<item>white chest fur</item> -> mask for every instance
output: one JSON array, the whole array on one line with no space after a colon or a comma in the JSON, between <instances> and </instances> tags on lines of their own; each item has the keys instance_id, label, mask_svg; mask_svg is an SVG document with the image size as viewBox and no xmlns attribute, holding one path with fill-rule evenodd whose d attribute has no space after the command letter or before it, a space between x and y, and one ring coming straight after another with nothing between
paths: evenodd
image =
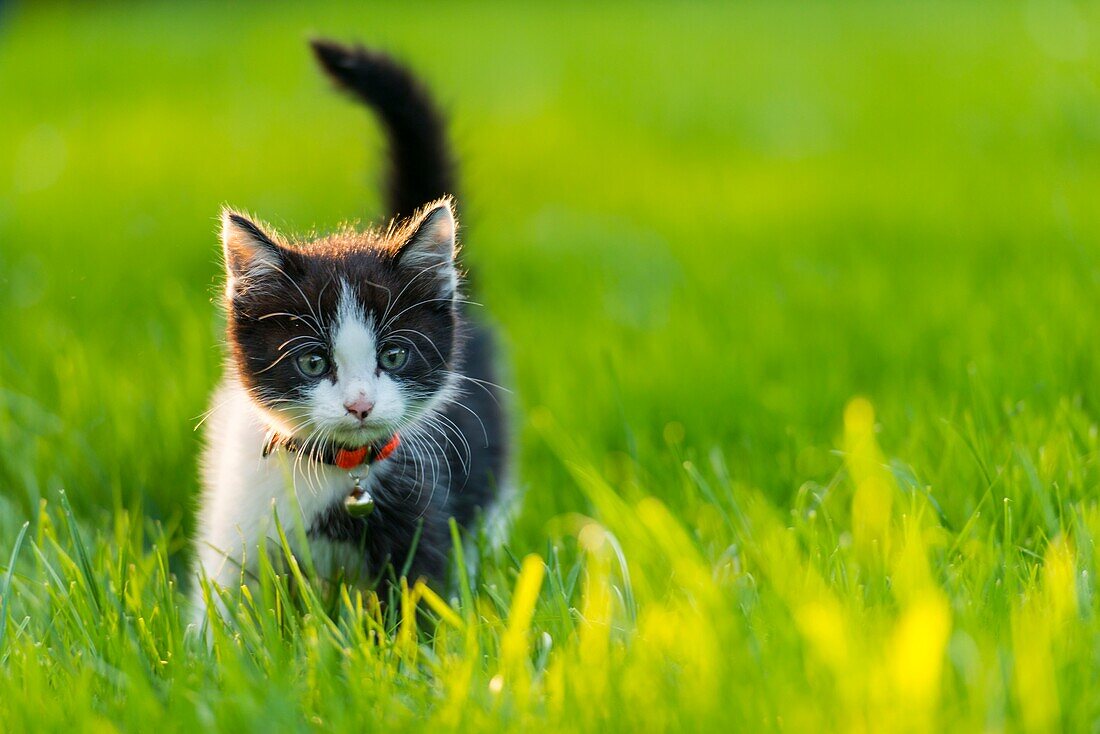
<instances>
[{"instance_id":1,"label":"white chest fur","mask_svg":"<svg viewBox=\"0 0 1100 734\"><path fill-rule=\"evenodd\" d=\"M307 530L320 515L348 496L353 484L346 470L306 460L300 454L277 451L266 458L261 456L267 430L244 388L233 379L226 379L213 397L213 408L206 422L207 439L202 462L203 493L196 550L199 571L218 584L232 590L255 575L261 551L279 548L278 525L282 526L293 553L300 555ZM358 569L346 567L354 562L355 554L337 544L316 540L308 547L319 574L331 575L340 567L351 575ZM363 480L363 487L371 492L372 475Z\"/></svg>"}]
</instances>

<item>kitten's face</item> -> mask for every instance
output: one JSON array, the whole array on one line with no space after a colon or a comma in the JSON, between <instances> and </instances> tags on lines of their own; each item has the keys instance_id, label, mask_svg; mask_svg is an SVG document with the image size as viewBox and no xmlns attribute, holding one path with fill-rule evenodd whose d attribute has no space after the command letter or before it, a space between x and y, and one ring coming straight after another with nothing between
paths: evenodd
<instances>
[{"instance_id":1,"label":"kitten's face","mask_svg":"<svg viewBox=\"0 0 1100 734\"><path fill-rule=\"evenodd\" d=\"M258 406L279 433L317 442L326 440L349 448L388 438L445 400L452 388L456 322L454 301L457 278L454 264L455 224L448 200L429 207L396 232L337 235L300 246L285 245L240 215L227 212L222 220L227 269L228 336L236 372Z\"/></svg>"}]
</instances>

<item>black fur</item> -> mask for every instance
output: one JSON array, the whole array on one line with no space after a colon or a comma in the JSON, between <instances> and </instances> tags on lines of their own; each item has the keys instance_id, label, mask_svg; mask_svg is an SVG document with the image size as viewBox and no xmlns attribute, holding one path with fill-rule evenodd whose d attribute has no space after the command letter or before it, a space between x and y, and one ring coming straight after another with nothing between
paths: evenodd
<instances>
[{"instance_id":1,"label":"black fur","mask_svg":"<svg viewBox=\"0 0 1100 734\"><path fill-rule=\"evenodd\" d=\"M407 70L386 55L360 47L351 48L318 38L311 43L317 59L338 87L354 95L377 112L385 128L390 148L391 168L387 185L390 216L407 216L426 203L454 193L454 167L446 137L444 120L423 85Z\"/></svg>"},{"instance_id":2,"label":"black fur","mask_svg":"<svg viewBox=\"0 0 1100 734\"><path fill-rule=\"evenodd\" d=\"M228 339L237 372L254 399L274 410L299 396L310 383L280 347L295 339L325 343L336 317L342 280L350 283L364 312L383 324L383 314L396 315L389 327L378 331L379 342L400 338L410 351L407 364L395 376L415 398L426 402L445 385L447 372L458 373L459 398L440 410L445 428L421 426L403 435L403 443L393 456L372 468L379 482L374 513L367 519L349 517L339 502L309 523L309 536L352 544L366 553L371 573L383 576L388 563L398 570L411 557L410 577L443 578L451 544L447 520L453 517L465 528L496 499L507 459L505 422L490 330L470 322L458 300L437 298L440 280L416 275L423 270L405 265L402 256L432 212L426 210L385 231L345 232L304 244L286 242L241 215L228 215L249 240L244 246L227 244L228 265L245 281L231 289L228 302ZM378 111L389 131L394 169L389 188L393 212L413 213L451 189L453 169L439 117L422 87L409 72L381 54L361 49L347 49L327 41L313 41L313 50L330 75ZM249 246L261 249L266 267L250 272ZM337 379L332 373L318 379Z\"/></svg>"}]
</instances>

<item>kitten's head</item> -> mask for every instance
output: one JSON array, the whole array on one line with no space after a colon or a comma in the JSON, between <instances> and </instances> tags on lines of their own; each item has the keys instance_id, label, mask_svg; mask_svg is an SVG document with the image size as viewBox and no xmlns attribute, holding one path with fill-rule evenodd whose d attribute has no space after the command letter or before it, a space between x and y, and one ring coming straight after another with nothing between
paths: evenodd
<instances>
[{"instance_id":1,"label":"kitten's head","mask_svg":"<svg viewBox=\"0 0 1100 734\"><path fill-rule=\"evenodd\" d=\"M230 210L223 213L222 234L227 273L228 340L234 369L254 401L278 433L351 447L383 439L405 428L448 398L454 380L452 368L457 346L455 223L450 199L433 203L398 227L362 233L347 231L306 243L288 243L252 220Z\"/></svg>"}]
</instances>

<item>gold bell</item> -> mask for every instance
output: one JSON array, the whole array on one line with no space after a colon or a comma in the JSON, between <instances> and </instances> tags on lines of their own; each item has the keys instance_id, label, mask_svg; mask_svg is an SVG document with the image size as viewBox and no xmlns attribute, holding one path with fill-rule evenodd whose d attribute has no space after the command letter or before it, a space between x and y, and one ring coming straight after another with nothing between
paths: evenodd
<instances>
[{"instance_id":1,"label":"gold bell","mask_svg":"<svg viewBox=\"0 0 1100 734\"><path fill-rule=\"evenodd\" d=\"M345 501L345 507L348 513L355 517L367 517L374 511L375 502L369 493L360 490L350 494Z\"/></svg>"},{"instance_id":2,"label":"gold bell","mask_svg":"<svg viewBox=\"0 0 1100 734\"><path fill-rule=\"evenodd\" d=\"M345 500L345 508L349 515L356 517L367 517L373 512L375 504L373 497L361 487L362 475L352 474L354 485L350 493Z\"/></svg>"}]
</instances>

